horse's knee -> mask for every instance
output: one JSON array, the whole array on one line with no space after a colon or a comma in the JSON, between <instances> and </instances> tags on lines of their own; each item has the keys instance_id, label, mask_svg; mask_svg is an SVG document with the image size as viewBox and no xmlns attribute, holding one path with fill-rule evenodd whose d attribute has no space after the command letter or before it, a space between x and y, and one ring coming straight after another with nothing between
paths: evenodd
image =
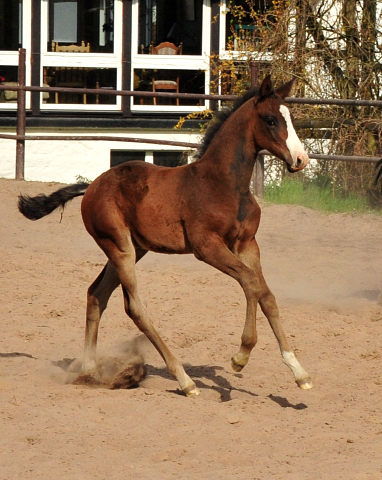
<instances>
[{"instance_id":1,"label":"horse's knee","mask_svg":"<svg viewBox=\"0 0 382 480\"><path fill-rule=\"evenodd\" d=\"M258 301L265 293L264 285L262 283L259 279L253 272L244 279L242 283L242 287L247 298L247 300L254 300Z\"/></svg>"}]
</instances>

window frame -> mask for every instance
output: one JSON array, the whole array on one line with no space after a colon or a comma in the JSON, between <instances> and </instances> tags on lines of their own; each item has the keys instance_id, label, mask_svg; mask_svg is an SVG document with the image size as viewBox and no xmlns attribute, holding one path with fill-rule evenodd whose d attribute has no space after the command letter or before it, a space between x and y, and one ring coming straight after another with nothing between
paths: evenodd
<instances>
[{"instance_id":1,"label":"window frame","mask_svg":"<svg viewBox=\"0 0 382 480\"><path fill-rule=\"evenodd\" d=\"M41 64L40 69L41 86L43 82L43 73L44 67L70 67L93 68L109 68L116 69L116 90L122 90L122 30L123 0L115 0L114 5L114 53L92 53L48 52L47 48L49 35L49 0L42 0L41 11ZM62 110L67 111L121 111L122 105L121 96L116 96L116 104L53 104L43 103L42 98L40 94L40 109L43 111L58 111Z\"/></svg>"},{"instance_id":2,"label":"window frame","mask_svg":"<svg viewBox=\"0 0 382 480\"><path fill-rule=\"evenodd\" d=\"M202 13L202 44L201 55L158 55L142 54L138 53L138 40L139 0L133 0L132 5L132 29L131 52L131 82L130 89L134 91L134 70L139 69L150 69L173 70L200 70L204 72L205 76L205 93L209 94L210 81L209 60L211 37L211 0L203 0ZM209 101L205 100L205 105L192 105L188 106L182 105L142 105L134 104L132 96L129 104L132 112L152 112L156 113L169 112L183 112L190 113L197 110L202 111L209 108Z\"/></svg>"},{"instance_id":3,"label":"window frame","mask_svg":"<svg viewBox=\"0 0 382 480\"><path fill-rule=\"evenodd\" d=\"M226 59L233 60L247 60L248 56L253 60L256 52L251 52L247 53L243 50L227 50L226 37L226 16L229 12L229 8L227 6L228 0L221 0L220 8L219 29L219 58L222 60ZM264 53L262 56L262 60L267 61L272 61L272 55L270 52L269 55L264 56Z\"/></svg>"},{"instance_id":4,"label":"window frame","mask_svg":"<svg viewBox=\"0 0 382 480\"><path fill-rule=\"evenodd\" d=\"M26 85L30 85L31 79L31 54L30 56L31 48L31 0L22 0L22 48L26 48ZM0 51L0 66L14 66L18 67L19 63L19 50L11 51L5 51ZM0 103L0 110L17 110L17 102L12 103ZM31 100L31 96L30 92L26 92L26 108L30 110Z\"/></svg>"}]
</instances>

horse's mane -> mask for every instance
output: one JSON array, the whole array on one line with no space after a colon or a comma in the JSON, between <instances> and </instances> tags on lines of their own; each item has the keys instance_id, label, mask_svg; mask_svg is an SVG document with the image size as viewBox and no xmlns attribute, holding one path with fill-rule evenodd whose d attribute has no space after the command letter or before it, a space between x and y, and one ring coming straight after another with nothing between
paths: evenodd
<instances>
[{"instance_id":1,"label":"horse's mane","mask_svg":"<svg viewBox=\"0 0 382 480\"><path fill-rule=\"evenodd\" d=\"M380 159L377 163L375 167L375 171L376 173L374 183L374 185L377 185L378 181L382 176L382 159Z\"/></svg>"},{"instance_id":2,"label":"horse's mane","mask_svg":"<svg viewBox=\"0 0 382 480\"><path fill-rule=\"evenodd\" d=\"M225 107L221 110L214 113L212 118L209 123L205 133L202 141L194 157L196 160L200 158L204 155L216 133L219 131L222 126L231 115L231 114L237 110L246 102L250 99L256 96L259 92L259 87L255 86L249 90L240 97L235 100L233 106L229 107Z\"/></svg>"}]
</instances>

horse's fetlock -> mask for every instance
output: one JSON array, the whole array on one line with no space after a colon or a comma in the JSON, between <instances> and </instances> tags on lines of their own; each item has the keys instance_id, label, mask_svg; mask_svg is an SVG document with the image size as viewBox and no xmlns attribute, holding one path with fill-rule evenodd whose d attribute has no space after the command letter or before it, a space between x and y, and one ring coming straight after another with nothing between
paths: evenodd
<instances>
[{"instance_id":1,"label":"horse's fetlock","mask_svg":"<svg viewBox=\"0 0 382 480\"><path fill-rule=\"evenodd\" d=\"M256 345L258 340L257 335L252 335L251 338L246 338L248 337L242 336L241 342L242 341L242 347L243 352L249 356L250 353Z\"/></svg>"}]
</instances>

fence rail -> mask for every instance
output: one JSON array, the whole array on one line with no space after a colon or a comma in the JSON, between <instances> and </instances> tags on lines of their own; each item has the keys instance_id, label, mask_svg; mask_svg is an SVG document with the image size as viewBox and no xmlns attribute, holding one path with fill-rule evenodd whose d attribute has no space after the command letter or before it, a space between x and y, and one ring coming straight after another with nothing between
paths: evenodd
<instances>
[{"instance_id":1,"label":"fence rail","mask_svg":"<svg viewBox=\"0 0 382 480\"><path fill-rule=\"evenodd\" d=\"M182 93L149 92L106 89L99 89L26 86L25 82L26 76L26 50L22 48L19 50L18 85L0 85L0 90L17 91L17 127L16 134L0 134L0 139L7 139L16 140L16 169L15 176L17 180L24 180L25 158L25 141L42 140L66 140L115 141L180 146L190 149L196 149L199 145L195 143L128 137L84 135L26 135L26 92L46 92L79 93L136 97L184 98L188 99L211 100L219 101L220 100L231 101L236 99L237 95L213 95ZM382 107L382 101L378 100L322 99L299 98L289 97L284 100L292 104L299 104ZM322 160L351 161L360 162L375 163L382 157L370 156L325 155L313 153L308 156L313 159ZM256 162L254 174L255 194L261 197L264 191L264 158L269 152L261 151ZM251 65L252 84L257 84L257 69Z\"/></svg>"}]
</instances>

